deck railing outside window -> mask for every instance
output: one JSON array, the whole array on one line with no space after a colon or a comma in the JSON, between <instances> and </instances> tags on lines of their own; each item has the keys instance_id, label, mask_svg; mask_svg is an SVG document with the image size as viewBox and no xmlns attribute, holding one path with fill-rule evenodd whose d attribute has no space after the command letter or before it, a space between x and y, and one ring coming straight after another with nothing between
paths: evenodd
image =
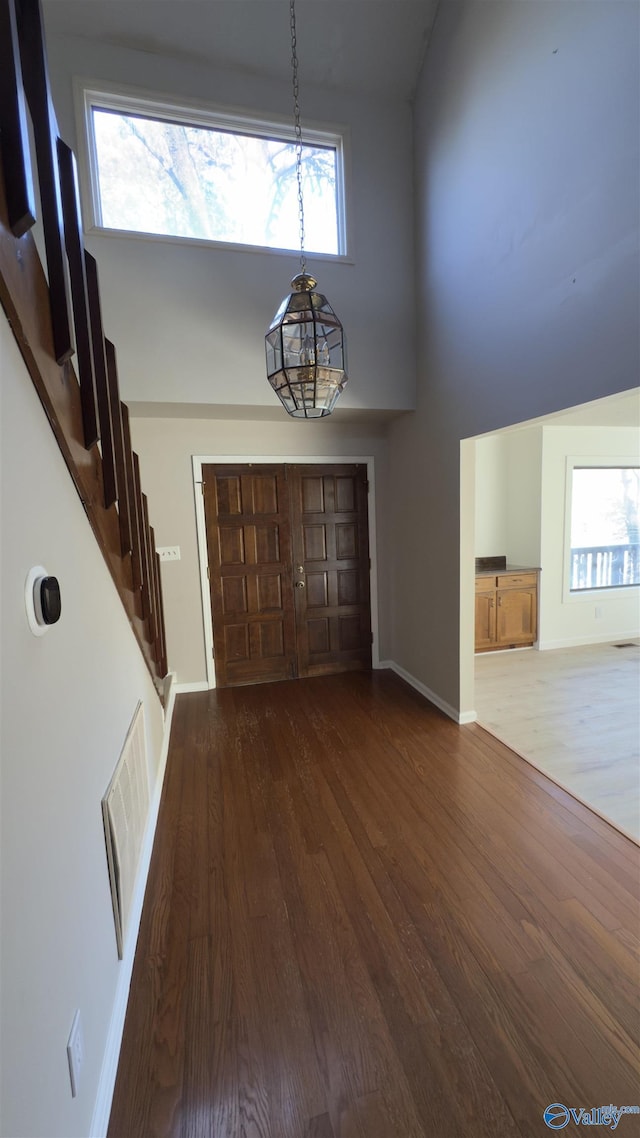
<instances>
[{"instance_id":1,"label":"deck railing outside window","mask_svg":"<svg viewBox=\"0 0 640 1138\"><path fill-rule=\"evenodd\" d=\"M571 569L570 588L573 592L578 590L627 586L640 584L640 543L622 545L594 546L571 549Z\"/></svg>"}]
</instances>

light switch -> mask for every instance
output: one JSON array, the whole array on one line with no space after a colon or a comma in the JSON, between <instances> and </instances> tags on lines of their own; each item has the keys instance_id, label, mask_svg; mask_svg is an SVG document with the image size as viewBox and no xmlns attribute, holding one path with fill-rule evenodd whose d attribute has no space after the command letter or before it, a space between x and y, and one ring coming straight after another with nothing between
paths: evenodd
<instances>
[{"instance_id":1,"label":"light switch","mask_svg":"<svg viewBox=\"0 0 640 1138\"><path fill-rule=\"evenodd\" d=\"M177 561L181 559L180 546L174 546L172 547L158 547L157 550L161 561Z\"/></svg>"}]
</instances>

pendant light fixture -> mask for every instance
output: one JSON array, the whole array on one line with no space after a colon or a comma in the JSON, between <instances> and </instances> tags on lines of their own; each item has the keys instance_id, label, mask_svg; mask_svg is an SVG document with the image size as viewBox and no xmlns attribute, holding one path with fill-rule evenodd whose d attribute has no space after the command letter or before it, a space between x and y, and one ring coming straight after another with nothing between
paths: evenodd
<instances>
[{"instance_id":1,"label":"pendant light fixture","mask_svg":"<svg viewBox=\"0 0 640 1138\"><path fill-rule=\"evenodd\" d=\"M342 325L324 295L315 291L317 283L314 277L306 272L303 192L302 187L302 135L300 119L295 0L290 0L291 57L296 151L296 165L300 243L300 271L291 282L292 291L282 302L265 336L268 379L289 414L297 418L320 418L330 414L347 382L345 370L345 339Z\"/></svg>"}]
</instances>

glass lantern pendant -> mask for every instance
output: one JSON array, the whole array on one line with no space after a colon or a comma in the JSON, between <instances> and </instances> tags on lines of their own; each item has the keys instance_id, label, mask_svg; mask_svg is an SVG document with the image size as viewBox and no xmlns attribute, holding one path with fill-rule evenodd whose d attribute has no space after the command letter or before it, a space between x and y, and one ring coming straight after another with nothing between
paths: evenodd
<instances>
[{"instance_id":1,"label":"glass lantern pendant","mask_svg":"<svg viewBox=\"0 0 640 1138\"><path fill-rule=\"evenodd\" d=\"M315 291L317 282L306 270L304 247L304 208L302 186L302 135L300 117L295 7L295 0L290 0L291 52L299 226L300 230L300 271L291 282L292 292L282 302L265 336L268 379L289 414L297 418L320 418L330 414L347 382L345 370L345 340L342 325L324 295Z\"/></svg>"},{"instance_id":2,"label":"glass lantern pendant","mask_svg":"<svg viewBox=\"0 0 640 1138\"><path fill-rule=\"evenodd\" d=\"M345 340L342 325L324 295L315 291L317 281L306 272L301 272L291 280L292 291L282 302L265 337L268 379L289 414L299 418L320 418L330 414L347 382L345 371Z\"/></svg>"}]
</instances>

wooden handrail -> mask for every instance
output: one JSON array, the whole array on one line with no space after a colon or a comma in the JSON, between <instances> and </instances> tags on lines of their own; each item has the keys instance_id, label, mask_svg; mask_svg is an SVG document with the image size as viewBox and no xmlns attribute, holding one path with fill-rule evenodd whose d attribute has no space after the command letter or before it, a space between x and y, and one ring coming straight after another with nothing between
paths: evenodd
<instances>
[{"instance_id":1,"label":"wooden handrail","mask_svg":"<svg viewBox=\"0 0 640 1138\"><path fill-rule=\"evenodd\" d=\"M151 674L160 694L167 664L159 565L148 520L146 496L140 490L138 457L131 448L127 407L120 402L114 346L103 335L96 261L84 250L72 152L60 139L50 97L39 0L22 0L17 11L16 0L0 0L0 287L0 301L62 453ZM48 276L48 282L31 232L35 211L22 73L35 134ZM73 353L72 324L79 355L80 383L70 359Z\"/></svg>"}]
</instances>

